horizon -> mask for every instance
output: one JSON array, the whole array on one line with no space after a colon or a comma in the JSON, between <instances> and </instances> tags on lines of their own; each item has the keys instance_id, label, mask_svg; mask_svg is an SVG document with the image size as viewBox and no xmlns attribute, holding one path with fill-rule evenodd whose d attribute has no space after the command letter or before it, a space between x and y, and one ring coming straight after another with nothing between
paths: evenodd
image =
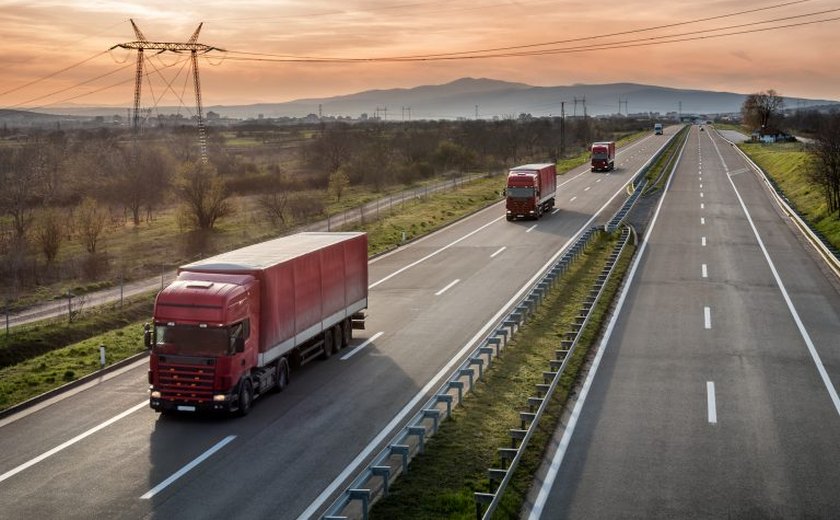
<instances>
[{"instance_id":1,"label":"horizon","mask_svg":"<svg viewBox=\"0 0 840 520\"><path fill-rule=\"evenodd\" d=\"M211 52L198 59L204 107L282 103L350 95L367 91L442 85L466 78L481 78L542 87L628 83L666 88L745 94L774 89L783 97L839 101L840 70L824 65L840 59L840 49L828 45L840 20L840 11L825 0L681 2L606 2L594 7L582 2L470 0L465 2L421 1L397 5L358 0L340 4L330 1L243 2L231 8L219 0L180 10L161 0L109 2L90 5L70 0L0 1L0 22L4 30L4 61L15 66L0 69L0 108L43 111L58 107L132 107L135 51L109 47L137 40L128 18L132 18L148 41L186 41L204 19L197 42L226 49L226 53ZM147 60L141 99L144 106L190 106L194 99L183 56L167 53ZM608 38L594 31L605 19L622 21L609 24ZM703 37L696 40L654 45L650 43ZM585 53L573 50L592 45Z\"/></svg>"}]
</instances>

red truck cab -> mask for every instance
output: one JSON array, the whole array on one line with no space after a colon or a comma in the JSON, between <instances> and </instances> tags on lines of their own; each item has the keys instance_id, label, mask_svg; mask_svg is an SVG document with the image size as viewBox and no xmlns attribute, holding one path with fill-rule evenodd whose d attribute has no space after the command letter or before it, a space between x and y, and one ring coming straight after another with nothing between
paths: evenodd
<instances>
[{"instance_id":1,"label":"red truck cab","mask_svg":"<svg viewBox=\"0 0 840 520\"><path fill-rule=\"evenodd\" d=\"M596 142L591 145L591 171L609 171L614 170L614 164L616 147L616 143L613 141L606 141L602 142Z\"/></svg>"},{"instance_id":2,"label":"red truck cab","mask_svg":"<svg viewBox=\"0 0 840 520\"><path fill-rule=\"evenodd\" d=\"M549 211L554 207L556 191L556 165L552 163L543 163L541 164L529 164L512 168L509 172L505 189L506 201L506 217L508 221L518 218L530 218L539 219L544 213Z\"/></svg>"},{"instance_id":3,"label":"red truck cab","mask_svg":"<svg viewBox=\"0 0 840 520\"><path fill-rule=\"evenodd\" d=\"M181 411L229 411L239 395L231 396L230 391L241 378L245 367L257 366L259 330L250 326L259 321L259 281L250 275L232 274L208 274L182 273L179 278L160 292L156 300L154 331L150 360L151 407L158 410L167 410L173 402L174 408Z\"/></svg>"}]
</instances>

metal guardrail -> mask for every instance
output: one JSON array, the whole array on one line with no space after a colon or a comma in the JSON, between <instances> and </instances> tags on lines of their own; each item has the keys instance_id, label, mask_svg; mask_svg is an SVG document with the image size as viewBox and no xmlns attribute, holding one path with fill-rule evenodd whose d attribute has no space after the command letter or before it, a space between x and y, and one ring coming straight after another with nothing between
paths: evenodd
<instances>
[{"instance_id":1,"label":"metal guardrail","mask_svg":"<svg viewBox=\"0 0 840 520\"><path fill-rule=\"evenodd\" d=\"M499 354L527 319L532 316L556 282L580 256L601 229L594 227L582 233L571 247L538 279L530 290L494 328L450 375L413 417L386 445L328 508L322 517L323 520L342 520L352 518L368 519L369 507L377 500L387 495L390 485L398 476L407 471L410 461L418 454L423 453L426 440L437 432L442 421L451 416L453 407L461 403L465 395L484 374L485 370Z\"/></svg>"},{"instance_id":2,"label":"metal guardrail","mask_svg":"<svg viewBox=\"0 0 840 520\"><path fill-rule=\"evenodd\" d=\"M561 341L559 349L555 351L555 359L549 360L549 370L543 372L544 382L536 385L536 396L528 397L528 411L520 411L520 428L510 430L511 448L499 448L499 456L503 464L508 461L506 468L488 468L488 475L491 482L500 481L494 492L488 493L478 492L474 493L476 504L477 519L489 519L496 510L527 446L548 406L555 391L575 351L582 332L589 323L593 310L598 303L621 255L630 238L630 227L624 226L621 237L610 255L604 268L598 276L574 323ZM488 507L482 511L484 504Z\"/></svg>"},{"instance_id":3,"label":"metal guardrail","mask_svg":"<svg viewBox=\"0 0 840 520\"><path fill-rule=\"evenodd\" d=\"M826 238L807 221L800 214L783 194L777 184L768 176L766 172L732 141L723 136L719 131L715 130L718 136L731 145L747 162L754 171L760 176L761 180L765 183L776 202L791 219L826 262L836 276L840 277L840 250L828 242Z\"/></svg>"}]
</instances>

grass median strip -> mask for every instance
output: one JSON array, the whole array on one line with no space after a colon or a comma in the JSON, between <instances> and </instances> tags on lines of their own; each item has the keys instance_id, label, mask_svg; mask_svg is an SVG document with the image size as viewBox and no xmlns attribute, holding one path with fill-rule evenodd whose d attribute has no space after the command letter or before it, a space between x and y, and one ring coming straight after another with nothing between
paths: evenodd
<instances>
[{"instance_id":1,"label":"grass median strip","mask_svg":"<svg viewBox=\"0 0 840 520\"><path fill-rule=\"evenodd\" d=\"M377 503L372 510L372 518L426 519L431 518L474 519L476 514L473 492L488 492L487 468L498 467L497 449L510 444L509 429L519 427L519 411L527 409L527 397L534 395L535 383L542 383L542 375L565 333L569 330L581 305L615 244L616 236L603 235L594 243L551 292L533 318L524 326L491 367L486 376L466 398L463 406L454 410L452 420L445 421L436 435L427 442L425 452L416 458L408 472L394 484L388 497ZM496 517L505 518L517 516L542 456L589 349L599 332L606 312L632 256L632 246L628 246L618 263L616 273L607 285L602 302L595 308L591 324L583 331L577 351L534 438L525 453Z\"/></svg>"}]
</instances>

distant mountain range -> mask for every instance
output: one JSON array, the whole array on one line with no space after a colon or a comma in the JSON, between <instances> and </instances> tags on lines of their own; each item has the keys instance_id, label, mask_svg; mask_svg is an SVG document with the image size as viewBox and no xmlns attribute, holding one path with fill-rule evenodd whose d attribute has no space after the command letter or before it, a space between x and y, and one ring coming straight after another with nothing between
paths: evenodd
<instances>
[{"instance_id":1,"label":"distant mountain range","mask_svg":"<svg viewBox=\"0 0 840 520\"><path fill-rule=\"evenodd\" d=\"M242 119L254 118L305 117L309 114L358 118L363 114L388 120L473 118L514 117L524 113L536 116L559 116L564 107L566 116L599 115L622 113L658 113L662 115L680 111L684 114L722 114L739 112L747 94L681 89L628 83L542 87L490 79L463 78L446 84L383 90L373 90L335 97L303 99L288 102L230 106L209 106L204 108L223 117ZM104 107L51 108L50 113L74 116L127 116L126 108ZM795 98L785 98L786 108L800 108L838 104L838 101ZM159 107L155 112L165 114L178 112L177 107Z\"/></svg>"}]
</instances>

